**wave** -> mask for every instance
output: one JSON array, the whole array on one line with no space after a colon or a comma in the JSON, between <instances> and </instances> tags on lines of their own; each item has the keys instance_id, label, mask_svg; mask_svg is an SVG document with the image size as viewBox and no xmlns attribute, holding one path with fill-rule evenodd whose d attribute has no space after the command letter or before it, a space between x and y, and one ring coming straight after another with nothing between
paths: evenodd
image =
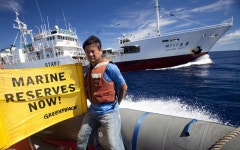
<instances>
[{"instance_id":1,"label":"wave","mask_svg":"<svg viewBox=\"0 0 240 150\"><path fill-rule=\"evenodd\" d=\"M219 117L215 114L210 113L210 112L203 107L197 108L193 106L188 106L190 105L181 103L180 99L176 98L162 99L155 99L143 98L137 101L133 101L131 96L127 96L122 102L120 106L120 108L126 108L143 111L161 114L173 116L188 118L207 121L220 123L222 124L226 124L228 123L223 123Z\"/></svg>"},{"instance_id":2,"label":"wave","mask_svg":"<svg viewBox=\"0 0 240 150\"><path fill-rule=\"evenodd\" d=\"M197 65L202 65L213 64L213 62L209 55L210 54L206 54L202 56L191 62L189 62L185 64L180 65L172 67L157 69L147 69L150 70L159 70L174 69L186 67Z\"/></svg>"}]
</instances>

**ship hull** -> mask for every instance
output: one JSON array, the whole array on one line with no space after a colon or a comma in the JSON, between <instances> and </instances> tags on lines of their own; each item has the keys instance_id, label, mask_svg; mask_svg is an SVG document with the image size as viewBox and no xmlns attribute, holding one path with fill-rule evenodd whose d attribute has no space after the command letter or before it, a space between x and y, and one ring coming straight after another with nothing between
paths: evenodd
<instances>
[{"instance_id":1,"label":"ship hull","mask_svg":"<svg viewBox=\"0 0 240 150\"><path fill-rule=\"evenodd\" d=\"M196 54L192 54L177 56L167 57L151 59L141 60L129 61L123 62L119 62L115 63L119 68L121 72L124 72L136 70L156 69L166 68L175 66L187 63L193 61L202 56L209 53L205 52L204 53Z\"/></svg>"},{"instance_id":2,"label":"ship hull","mask_svg":"<svg viewBox=\"0 0 240 150\"><path fill-rule=\"evenodd\" d=\"M196 54L192 54L176 56L148 59L138 60L119 62L115 62L115 63L119 68L121 72L135 71L139 70L154 69L158 69L171 67L187 63L193 61L202 56L209 53L205 52L202 52L204 53ZM48 59L32 61L32 62L21 63L8 65L4 65L5 70L6 69L15 69L30 68L34 68L47 67L63 65L68 64L78 63L82 63L81 61L74 61L71 57L67 56L65 57L60 57ZM84 62L83 65L84 66L88 63Z\"/></svg>"}]
</instances>

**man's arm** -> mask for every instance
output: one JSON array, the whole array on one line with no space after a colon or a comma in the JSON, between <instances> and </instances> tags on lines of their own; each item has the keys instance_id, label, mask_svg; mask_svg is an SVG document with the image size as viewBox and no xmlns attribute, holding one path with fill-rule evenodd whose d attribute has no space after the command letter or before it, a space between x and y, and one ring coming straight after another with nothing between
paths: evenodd
<instances>
[{"instance_id":1,"label":"man's arm","mask_svg":"<svg viewBox=\"0 0 240 150\"><path fill-rule=\"evenodd\" d=\"M124 84L120 86L120 89L118 97L118 103L119 105L124 97L125 97L127 89L128 88L126 83L124 83Z\"/></svg>"},{"instance_id":2,"label":"man's arm","mask_svg":"<svg viewBox=\"0 0 240 150\"><path fill-rule=\"evenodd\" d=\"M118 99L118 104L120 104L122 100L125 96L127 91L127 87L128 88L124 78L123 77L119 69L115 64L109 63L104 74L105 81L106 80L110 82L112 81L114 82L116 87L115 87L117 91L116 90Z\"/></svg>"}]
</instances>

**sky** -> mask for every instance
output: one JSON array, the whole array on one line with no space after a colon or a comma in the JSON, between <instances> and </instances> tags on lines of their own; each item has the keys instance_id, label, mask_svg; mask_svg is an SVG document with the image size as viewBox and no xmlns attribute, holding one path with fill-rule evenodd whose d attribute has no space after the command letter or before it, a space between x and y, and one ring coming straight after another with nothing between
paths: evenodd
<instances>
[{"instance_id":1,"label":"sky","mask_svg":"<svg viewBox=\"0 0 240 150\"><path fill-rule=\"evenodd\" d=\"M19 19L26 23L29 29L32 29L33 35L38 33L41 25L46 24L51 30L56 25L65 29L69 26L76 29L80 45L91 35L96 35L101 39L103 48L118 48L118 42L117 38L133 34L139 36L146 36L149 32L152 36L157 32L155 0L106 0L102 1L98 0L0 0L0 49L6 48L10 45L14 43L17 34L17 30L13 28L15 18L14 7L19 11ZM158 1L160 8L160 33L163 34L188 29L201 27L204 25L213 25L222 23L224 21L233 17L233 25L228 31L216 44L211 51L240 50L240 0L160 0ZM14 45L18 46L19 39Z\"/></svg>"}]
</instances>

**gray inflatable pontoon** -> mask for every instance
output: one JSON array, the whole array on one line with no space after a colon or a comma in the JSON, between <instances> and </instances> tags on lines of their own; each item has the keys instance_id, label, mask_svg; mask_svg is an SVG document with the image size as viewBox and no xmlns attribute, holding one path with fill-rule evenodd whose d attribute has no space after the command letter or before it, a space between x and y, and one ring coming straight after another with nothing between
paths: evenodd
<instances>
[{"instance_id":1,"label":"gray inflatable pontoon","mask_svg":"<svg viewBox=\"0 0 240 150\"><path fill-rule=\"evenodd\" d=\"M198 120L173 116L159 114L135 110L123 108L125 109L120 109L122 125L122 136L125 147L126 150L211 150L209 149L218 150L240 150L240 128L233 127L212 122ZM67 142L71 142L71 148L69 144L64 146L72 149L75 149L77 134L81 126L81 124L84 114L76 117L69 119L54 125L30 137L33 144L38 146L37 150L55 149L63 146ZM100 145L102 149L106 149L107 141L104 128L100 127L97 134L94 134L94 145ZM46 143L54 143L50 145Z\"/></svg>"},{"instance_id":2,"label":"gray inflatable pontoon","mask_svg":"<svg viewBox=\"0 0 240 150\"><path fill-rule=\"evenodd\" d=\"M125 147L128 150L206 150L210 149L219 150L217 149L226 150L240 150L240 128L237 128L219 124L217 123L197 120L172 116L158 114L129 109L122 109L120 110L122 122L122 135ZM104 148L106 142L104 138L104 129L100 127L99 132L98 141L100 145Z\"/></svg>"}]
</instances>

